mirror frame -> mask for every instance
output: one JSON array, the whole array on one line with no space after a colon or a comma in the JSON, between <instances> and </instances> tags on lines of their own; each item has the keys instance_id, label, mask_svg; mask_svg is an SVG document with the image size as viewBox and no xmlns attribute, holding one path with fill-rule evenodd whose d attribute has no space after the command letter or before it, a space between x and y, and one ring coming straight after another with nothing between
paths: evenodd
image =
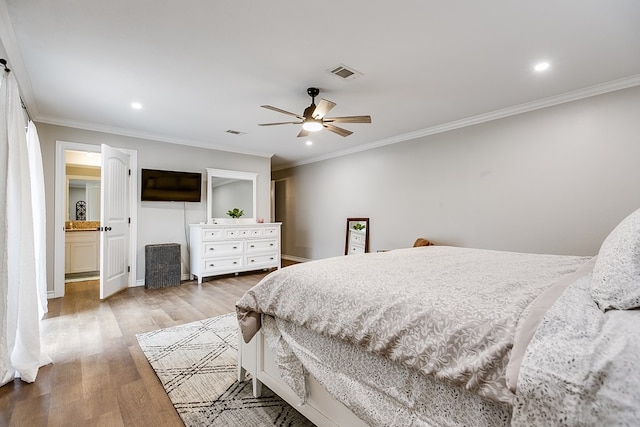
<instances>
[{"instance_id":1,"label":"mirror frame","mask_svg":"<svg viewBox=\"0 0 640 427\"><path fill-rule=\"evenodd\" d=\"M350 226L350 222L365 222L365 233L364 252L367 253L369 252L369 218L347 218L346 229L345 253L345 255L349 255L349 244Z\"/></svg>"},{"instance_id":2,"label":"mirror frame","mask_svg":"<svg viewBox=\"0 0 640 427\"><path fill-rule=\"evenodd\" d=\"M257 181L258 173L229 170L206 168L207 174L207 181L206 185L207 191L206 195L207 199L207 223L212 224L219 222L223 222L231 218L214 218L212 215L212 197L211 178L223 178L245 180L252 181L253 193L253 197L252 202L253 206L252 211L253 217L249 218L250 217L240 218L246 223L249 219L252 222L256 222L257 202Z\"/></svg>"}]
</instances>

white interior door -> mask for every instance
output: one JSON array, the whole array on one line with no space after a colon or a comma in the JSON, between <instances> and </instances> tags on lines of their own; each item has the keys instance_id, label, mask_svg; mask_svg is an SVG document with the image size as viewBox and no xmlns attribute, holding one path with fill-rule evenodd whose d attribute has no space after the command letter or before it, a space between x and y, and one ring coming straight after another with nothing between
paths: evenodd
<instances>
[{"instance_id":1,"label":"white interior door","mask_svg":"<svg viewBox=\"0 0 640 427\"><path fill-rule=\"evenodd\" d=\"M129 285L129 264L128 266L130 244L129 215L130 210L129 203L130 155L103 144L101 148L102 154L101 177L102 186L101 203L100 273L100 298L104 299Z\"/></svg>"}]
</instances>

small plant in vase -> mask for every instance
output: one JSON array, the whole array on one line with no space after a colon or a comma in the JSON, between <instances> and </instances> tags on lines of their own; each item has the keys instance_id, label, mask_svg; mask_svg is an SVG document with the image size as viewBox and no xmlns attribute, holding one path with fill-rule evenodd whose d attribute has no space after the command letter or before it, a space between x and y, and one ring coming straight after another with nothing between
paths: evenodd
<instances>
[{"instance_id":1,"label":"small plant in vase","mask_svg":"<svg viewBox=\"0 0 640 427\"><path fill-rule=\"evenodd\" d=\"M238 222L238 220L244 213L244 211L237 208L233 208L235 209L229 210L227 211L227 215L234 219L234 222Z\"/></svg>"}]
</instances>

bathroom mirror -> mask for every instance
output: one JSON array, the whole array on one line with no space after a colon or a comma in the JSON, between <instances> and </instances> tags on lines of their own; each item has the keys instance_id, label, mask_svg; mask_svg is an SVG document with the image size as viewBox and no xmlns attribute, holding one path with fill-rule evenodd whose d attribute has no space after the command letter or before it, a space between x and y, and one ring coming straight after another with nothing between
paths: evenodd
<instances>
[{"instance_id":1,"label":"bathroom mirror","mask_svg":"<svg viewBox=\"0 0 640 427\"><path fill-rule=\"evenodd\" d=\"M349 255L369 252L369 218L347 218L345 251L345 255Z\"/></svg>"},{"instance_id":2,"label":"bathroom mirror","mask_svg":"<svg viewBox=\"0 0 640 427\"><path fill-rule=\"evenodd\" d=\"M209 223L224 223L234 220L226 214L235 208L245 212L240 218L240 222L255 222L256 218L256 205L257 173L207 168L207 210Z\"/></svg>"},{"instance_id":3,"label":"bathroom mirror","mask_svg":"<svg viewBox=\"0 0 640 427\"><path fill-rule=\"evenodd\" d=\"M80 176L67 176L68 183L67 190L67 221L100 221L100 194L101 188L100 177ZM84 204L84 214L78 207Z\"/></svg>"}]
</instances>

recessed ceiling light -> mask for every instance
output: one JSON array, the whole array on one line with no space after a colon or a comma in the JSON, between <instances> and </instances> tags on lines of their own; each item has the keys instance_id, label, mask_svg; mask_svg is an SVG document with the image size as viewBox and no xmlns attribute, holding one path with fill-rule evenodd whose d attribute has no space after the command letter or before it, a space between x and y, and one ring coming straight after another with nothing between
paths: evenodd
<instances>
[{"instance_id":1,"label":"recessed ceiling light","mask_svg":"<svg viewBox=\"0 0 640 427\"><path fill-rule=\"evenodd\" d=\"M138 102L132 102L131 104L131 108L139 110L140 109L142 109L142 104Z\"/></svg>"},{"instance_id":2,"label":"recessed ceiling light","mask_svg":"<svg viewBox=\"0 0 640 427\"><path fill-rule=\"evenodd\" d=\"M550 66L549 62L541 62L537 64L536 64L534 68L535 71L540 72L547 70Z\"/></svg>"},{"instance_id":3,"label":"recessed ceiling light","mask_svg":"<svg viewBox=\"0 0 640 427\"><path fill-rule=\"evenodd\" d=\"M307 140L306 143L307 146L310 146L314 143L310 140Z\"/></svg>"}]
</instances>

